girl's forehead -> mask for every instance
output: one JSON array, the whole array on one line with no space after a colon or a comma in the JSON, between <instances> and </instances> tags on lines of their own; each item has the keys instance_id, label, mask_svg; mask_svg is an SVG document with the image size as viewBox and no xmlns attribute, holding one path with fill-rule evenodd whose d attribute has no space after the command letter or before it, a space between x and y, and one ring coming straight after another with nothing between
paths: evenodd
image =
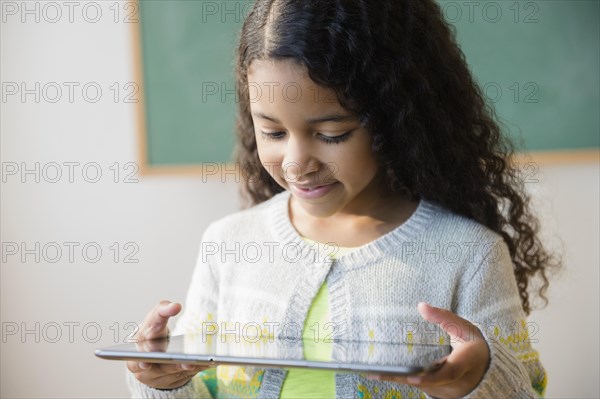
<instances>
[{"instance_id":1,"label":"girl's forehead","mask_svg":"<svg viewBox=\"0 0 600 399\"><path fill-rule=\"evenodd\" d=\"M295 79L310 80L306 67L293 59L271 60L260 60L256 59L251 62L248 68L248 76L252 75L254 78L273 77L290 77Z\"/></svg>"},{"instance_id":2,"label":"girl's forehead","mask_svg":"<svg viewBox=\"0 0 600 399\"><path fill-rule=\"evenodd\" d=\"M346 119L357 119L353 116L349 118L350 112L342 107L337 98L336 92L332 89L318 85L309 77L307 68L293 59L285 59L281 60L253 60L248 71L248 95L253 116L275 121L280 114L282 118L293 115L294 119L309 121L325 116L335 115L342 122L346 122ZM339 118L347 118L343 120Z\"/></svg>"},{"instance_id":3,"label":"girl's forehead","mask_svg":"<svg viewBox=\"0 0 600 399\"><path fill-rule=\"evenodd\" d=\"M334 90L317 84L310 78L306 67L293 60L283 59L285 60L253 60L248 70L248 79L249 91L257 90L263 93L279 94L295 102L301 100L298 96L310 98L315 102L325 102L338 104Z\"/></svg>"}]
</instances>

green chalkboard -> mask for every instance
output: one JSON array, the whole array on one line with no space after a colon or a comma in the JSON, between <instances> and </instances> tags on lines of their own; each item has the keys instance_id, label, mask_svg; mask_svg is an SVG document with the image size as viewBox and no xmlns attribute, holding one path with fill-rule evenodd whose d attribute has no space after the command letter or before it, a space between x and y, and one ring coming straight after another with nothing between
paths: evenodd
<instances>
[{"instance_id":1,"label":"green chalkboard","mask_svg":"<svg viewBox=\"0 0 600 399\"><path fill-rule=\"evenodd\" d=\"M152 166L197 164L205 162L226 162L231 159L234 142L234 127L236 107L234 71L234 51L244 16L249 13L251 2L228 1L224 2L187 0L183 1L157 0L140 0L141 44L145 113L147 162Z\"/></svg>"},{"instance_id":2,"label":"green chalkboard","mask_svg":"<svg viewBox=\"0 0 600 399\"><path fill-rule=\"evenodd\" d=\"M473 72L501 120L507 124L508 133L514 138L523 142L525 150L552 150L594 148L600 147L600 127L599 2L575 0L565 1L546 0L542 1L496 1L474 2L478 6L462 7L463 14L459 16L458 9L448 1L440 1L446 18L450 23L456 20L457 38Z\"/></svg>"},{"instance_id":3,"label":"green chalkboard","mask_svg":"<svg viewBox=\"0 0 600 399\"><path fill-rule=\"evenodd\" d=\"M473 73L509 134L526 151L592 149L600 148L600 57L599 2L595 0L491 1L454 1L438 0L446 20L456 27L457 39ZM234 72L234 55L239 30L254 1L143 0L139 2L140 14L141 83L144 89L143 116L145 160L148 166L177 166L232 161L236 104Z\"/></svg>"}]
</instances>

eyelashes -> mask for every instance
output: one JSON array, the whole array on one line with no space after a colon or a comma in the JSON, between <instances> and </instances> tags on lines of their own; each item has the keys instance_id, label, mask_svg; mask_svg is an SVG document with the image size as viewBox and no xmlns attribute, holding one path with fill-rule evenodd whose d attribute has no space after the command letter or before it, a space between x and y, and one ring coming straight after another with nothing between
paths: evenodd
<instances>
[{"instance_id":1,"label":"eyelashes","mask_svg":"<svg viewBox=\"0 0 600 399\"><path fill-rule=\"evenodd\" d=\"M331 137L332 136L321 135L319 136L322 141L329 144L337 144L343 142L347 140L351 137L354 130L351 130L339 136ZM283 139L286 133L284 132L280 132L268 133L261 131L261 135L264 139L269 140L277 141Z\"/></svg>"},{"instance_id":2,"label":"eyelashes","mask_svg":"<svg viewBox=\"0 0 600 399\"><path fill-rule=\"evenodd\" d=\"M322 135L320 139L329 144L335 144L343 142L349 139L351 136L354 130L351 130L339 136L331 137Z\"/></svg>"}]
</instances>

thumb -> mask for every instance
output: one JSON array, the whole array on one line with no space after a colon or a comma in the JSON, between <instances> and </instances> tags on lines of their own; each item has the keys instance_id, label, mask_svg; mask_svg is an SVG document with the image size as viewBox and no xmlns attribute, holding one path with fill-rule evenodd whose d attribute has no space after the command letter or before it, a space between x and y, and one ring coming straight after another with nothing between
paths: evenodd
<instances>
[{"instance_id":1,"label":"thumb","mask_svg":"<svg viewBox=\"0 0 600 399\"><path fill-rule=\"evenodd\" d=\"M167 319L176 315L181 311L182 306L178 303L174 303L167 300L162 300L159 305L157 311L158 316L162 317Z\"/></svg>"},{"instance_id":2,"label":"thumb","mask_svg":"<svg viewBox=\"0 0 600 399\"><path fill-rule=\"evenodd\" d=\"M452 342L460 341L461 342L470 341L481 335L476 326L467 320L462 318L450 311L445 309L434 307L426 303L422 302L418 304L418 311L424 319L440 326L450 337Z\"/></svg>"},{"instance_id":3,"label":"thumb","mask_svg":"<svg viewBox=\"0 0 600 399\"><path fill-rule=\"evenodd\" d=\"M173 303L167 300L163 300L157 305L149 315L145 323L145 330L143 336L146 339L151 339L160 338L168 335L168 329L167 325L169 318L174 316L181 311L181 304L177 303Z\"/></svg>"}]
</instances>

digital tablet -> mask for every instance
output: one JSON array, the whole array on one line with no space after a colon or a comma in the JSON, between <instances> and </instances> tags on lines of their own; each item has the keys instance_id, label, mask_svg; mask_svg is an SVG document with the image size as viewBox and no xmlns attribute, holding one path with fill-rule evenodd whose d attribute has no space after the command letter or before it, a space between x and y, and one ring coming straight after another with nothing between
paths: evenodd
<instances>
[{"instance_id":1,"label":"digital tablet","mask_svg":"<svg viewBox=\"0 0 600 399\"><path fill-rule=\"evenodd\" d=\"M305 368L331 370L342 372L415 375L431 372L443 364L443 358L451 352L450 345L433 344L429 345L367 341L352 341L332 340L328 342L315 342L299 339L257 337L253 339L216 335L186 334L97 349L95 355L103 359L140 361L152 363L176 363L201 364L209 366L228 365L254 366L264 368ZM306 360L303 348L308 345L320 345L319 351L328 353L329 361Z\"/></svg>"}]
</instances>

